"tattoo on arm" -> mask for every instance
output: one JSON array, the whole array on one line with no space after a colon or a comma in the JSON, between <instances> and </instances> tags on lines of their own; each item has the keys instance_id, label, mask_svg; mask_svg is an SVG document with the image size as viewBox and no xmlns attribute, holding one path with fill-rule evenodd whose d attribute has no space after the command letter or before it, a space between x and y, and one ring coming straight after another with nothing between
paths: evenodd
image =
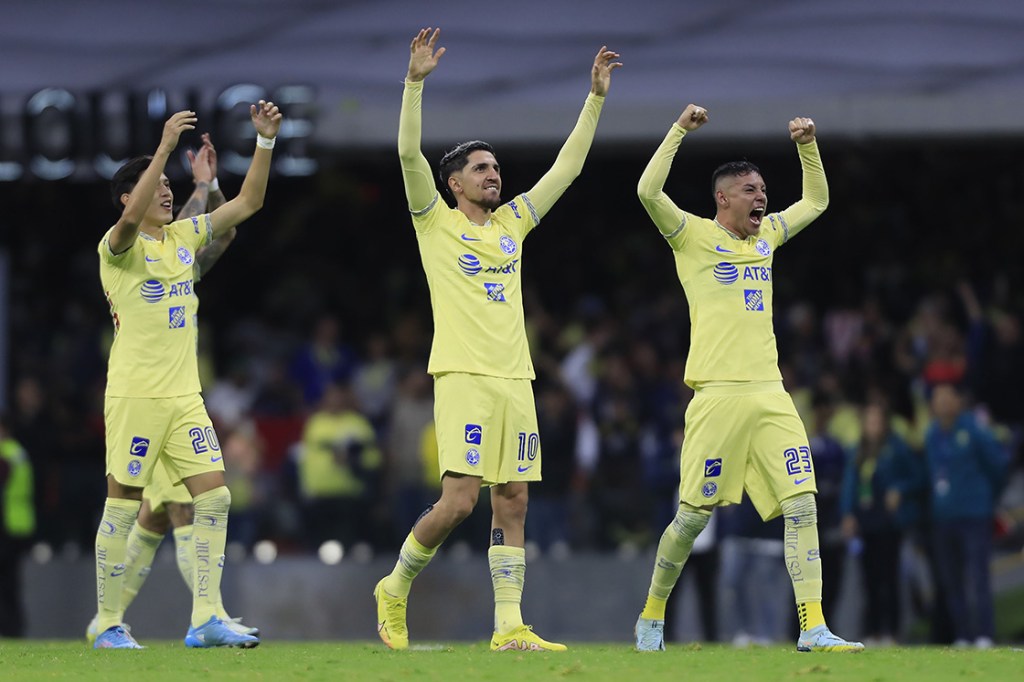
<instances>
[{"instance_id":1,"label":"tattoo on arm","mask_svg":"<svg viewBox=\"0 0 1024 682\"><path fill-rule=\"evenodd\" d=\"M177 220L197 216L205 212L207 202L210 197L207 183L199 182L194 191L181 209L176 217Z\"/></svg>"},{"instance_id":2,"label":"tattoo on arm","mask_svg":"<svg viewBox=\"0 0 1024 682\"><path fill-rule=\"evenodd\" d=\"M208 193L207 206L207 212L211 212L226 203L226 198L221 189L216 190Z\"/></svg>"},{"instance_id":3,"label":"tattoo on arm","mask_svg":"<svg viewBox=\"0 0 1024 682\"><path fill-rule=\"evenodd\" d=\"M197 252L195 268L197 272L197 278L204 276L212 269L214 265L227 249L229 240L216 239Z\"/></svg>"}]
</instances>

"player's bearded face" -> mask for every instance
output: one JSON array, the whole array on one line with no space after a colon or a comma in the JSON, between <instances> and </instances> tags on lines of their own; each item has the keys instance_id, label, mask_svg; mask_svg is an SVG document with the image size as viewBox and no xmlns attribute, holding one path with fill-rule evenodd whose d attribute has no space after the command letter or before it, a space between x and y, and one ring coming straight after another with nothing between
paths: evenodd
<instances>
[{"instance_id":1,"label":"player's bearded face","mask_svg":"<svg viewBox=\"0 0 1024 682\"><path fill-rule=\"evenodd\" d=\"M492 153L481 150L477 150L470 154L461 175L461 183L466 200L493 211L501 205L500 193L501 185L500 168Z\"/></svg>"}]
</instances>

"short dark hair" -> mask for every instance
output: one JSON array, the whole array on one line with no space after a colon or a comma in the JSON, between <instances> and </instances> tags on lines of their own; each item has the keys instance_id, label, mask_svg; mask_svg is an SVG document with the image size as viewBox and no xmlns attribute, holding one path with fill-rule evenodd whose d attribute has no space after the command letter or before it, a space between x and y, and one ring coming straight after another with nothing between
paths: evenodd
<instances>
[{"instance_id":1,"label":"short dark hair","mask_svg":"<svg viewBox=\"0 0 1024 682\"><path fill-rule=\"evenodd\" d=\"M716 169L712 176L712 187L713 195L717 188L717 184L720 178L725 177L736 177L746 175L750 173L756 173L760 175L761 173L758 167L749 161L743 160L741 161L734 161L723 164Z\"/></svg>"},{"instance_id":2,"label":"short dark hair","mask_svg":"<svg viewBox=\"0 0 1024 682\"><path fill-rule=\"evenodd\" d=\"M442 184L450 191L448 187L448 180L452 174L463 169L466 165L470 154L475 151L482 150L494 154L492 146L485 142L478 140L474 140L461 143L444 154L440 162L439 171L439 177Z\"/></svg>"},{"instance_id":3,"label":"short dark hair","mask_svg":"<svg viewBox=\"0 0 1024 682\"><path fill-rule=\"evenodd\" d=\"M123 211L125 206L119 198L125 193L129 193L133 190L139 179L153 160L151 156L140 156L131 159L123 164L114 174L111 180L111 197L114 204L119 210Z\"/></svg>"}]
</instances>

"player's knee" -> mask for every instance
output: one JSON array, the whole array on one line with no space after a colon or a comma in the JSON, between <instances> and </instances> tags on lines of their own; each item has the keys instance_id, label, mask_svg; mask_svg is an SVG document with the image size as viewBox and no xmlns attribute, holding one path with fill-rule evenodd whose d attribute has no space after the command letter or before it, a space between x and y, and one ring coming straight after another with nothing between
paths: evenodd
<instances>
[{"instance_id":1,"label":"player's knee","mask_svg":"<svg viewBox=\"0 0 1024 682\"><path fill-rule=\"evenodd\" d=\"M681 538L691 541L696 538L707 525L711 517L711 511L681 503L673 520L669 527L670 532Z\"/></svg>"},{"instance_id":2,"label":"player's knee","mask_svg":"<svg viewBox=\"0 0 1024 682\"><path fill-rule=\"evenodd\" d=\"M167 503L165 506L169 523L175 527L187 526L193 524L193 508L192 504L173 503Z\"/></svg>"},{"instance_id":3,"label":"player's knee","mask_svg":"<svg viewBox=\"0 0 1024 682\"><path fill-rule=\"evenodd\" d=\"M528 506L528 497L525 489L510 496L492 496L491 502L495 514L504 519L521 523L525 523Z\"/></svg>"},{"instance_id":4,"label":"player's knee","mask_svg":"<svg viewBox=\"0 0 1024 682\"><path fill-rule=\"evenodd\" d=\"M447 508L450 519L452 523L457 524L469 517L476 505L479 495L468 492L449 496L447 500L442 500L444 503L443 507Z\"/></svg>"},{"instance_id":5,"label":"player's knee","mask_svg":"<svg viewBox=\"0 0 1024 682\"><path fill-rule=\"evenodd\" d=\"M226 486L220 486L194 497L195 523L205 523L208 518L226 518L231 502L231 494Z\"/></svg>"},{"instance_id":6,"label":"player's knee","mask_svg":"<svg viewBox=\"0 0 1024 682\"><path fill-rule=\"evenodd\" d=\"M155 512L151 510L144 504L141 509L137 520L140 526L153 533L164 534L170 529L171 521L166 512Z\"/></svg>"},{"instance_id":7,"label":"player's knee","mask_svg":"<svg viewBox=\"0 0 1024 682\"><path fill-rule=\"evenodd\" d=\"M815 497L810 493L804 493L782 501L780 505L784 518L784 522L787 527L796 528L813 526L817 525L817 515Z\"/></svg>"}]
</instances>

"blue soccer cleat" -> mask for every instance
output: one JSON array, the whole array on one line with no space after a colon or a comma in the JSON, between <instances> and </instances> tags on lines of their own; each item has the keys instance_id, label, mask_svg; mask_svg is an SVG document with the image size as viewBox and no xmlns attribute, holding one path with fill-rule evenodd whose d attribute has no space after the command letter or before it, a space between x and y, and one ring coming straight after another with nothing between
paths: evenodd
<instances>
[{"instance_id":1,"label":"blue soccer cleat","mask_svg":"<svg viewBox=\"0 0 1024 682\"><path fill-rule=\"evenodd\" d=\"M95 649L113 648L134 649L143 649L144 647L138 644L128 631L122 625L117 625L109 628L97 636L93 645Z\"/></svg>"},{"instance_id":2,"label":"blue soccer cleat","mask_svg":"<svg viewBox=\"0 0 1024 682\"><path fill-rule=\"evenodd\" d=\"M260 640L254 636L236 632L224 621L214 615L203 625L196 627L190 627L184 641L186 647L195 648L233 647L244 648L252 648L258 646Z\"/></svg>"},{"instance_id":3,"label":"blue soccer cleat","mask_svg":"<svg viewBox=\"0 0 1024 682\"><path fill-rule=\"evenodd\" d=\"M801 631L797 644L797 652L824 652L857 653L863 651L865 647L862 643L847 641L833 634L826 625L822 624L808 631Z\"/></svg>"},{"instance_id":4,"label":"blue soccer cleat","mask_svg":"<svg viewBox=\"0 0 1024 682\"><path fill-rule=\"evenodd\" d=\"M239 634L244 634L259 637L260 633L259 628L244 624L241 617L235 617L226 620L222 619L227 626L233 631Z\"/></svg>"},{"instance_id":5,"label":"blue soccer cleat","mask_svg":"<svg viewBox=\"0 0 1024 682\"><path fill-rule=\"evenodd\" d=\"M664 620L650 619L639 617L634 630L636 642L636 649L639 651L665 651L664 636Z\"/></svg>"}]
</instances>

